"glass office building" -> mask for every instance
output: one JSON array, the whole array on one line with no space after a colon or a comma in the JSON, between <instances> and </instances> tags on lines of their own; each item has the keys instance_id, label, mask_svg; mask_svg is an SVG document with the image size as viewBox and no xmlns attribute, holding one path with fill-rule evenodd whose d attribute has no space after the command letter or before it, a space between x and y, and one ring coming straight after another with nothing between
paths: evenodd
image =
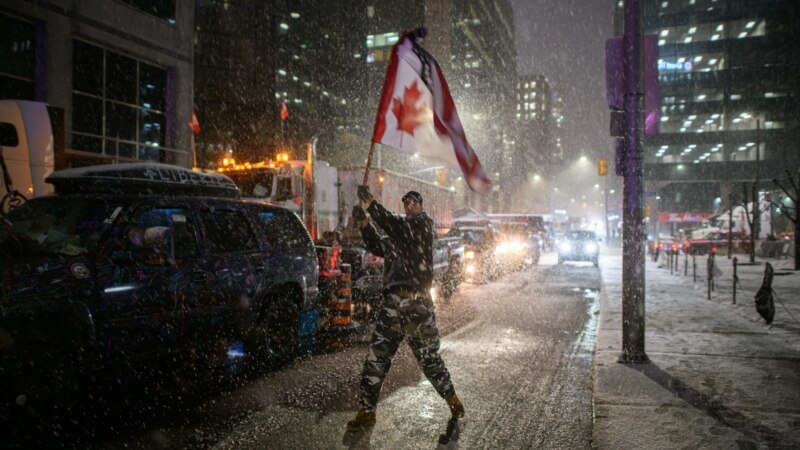
<instances>
[{"instance_id":1,"label":"glass office building","mask_svg":"<svg viewBox=\"0 0 800 450\"><path fill-rule=\"evenodd\" d=\"M742 184L761 180L759 189L767 195L775 188L771 181L774 177L785 177L785 169L797 171L799 156L800 93L797 72L800 61L798 11L796 0L646 0L643 5L645 34L658 36L658 74L660 97L660 133L644 140L645 176L648 191L657 193L658 201L653 211L701 211L714 212L728 207L729 199L742 195ZM617 4L617 33L622 32L622 1Z\"/></svg>"}]
</instances>

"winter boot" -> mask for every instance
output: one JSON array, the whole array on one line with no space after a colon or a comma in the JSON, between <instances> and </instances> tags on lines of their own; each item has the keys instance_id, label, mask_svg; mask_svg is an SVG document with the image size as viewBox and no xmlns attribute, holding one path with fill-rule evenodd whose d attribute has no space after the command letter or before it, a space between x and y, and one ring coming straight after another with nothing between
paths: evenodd
<instances>
[{"instance_id":1,"label":"winter boot","mask_svg":"<svg viewBox=\"0 0 800 450\"><path fill-rule=\"evenodd\" d=\"M457 395L458 394L453 393L446 398L446 401L450 409L451 413L453 419L458 419L464 417L465 413L464 407Z\"/></svg>"},{"instance_id":2,"label":"winter boot","mask_svg":"<svg viewBox=\"0 0 800 450\"><path fill-rule=\"evenodd\" d=\"M365 430L369 428L373 427L376 421L376 417L375 412L369 412L360 409L354 419L348 422L347 427L347 432L357 432Z\"/></svg>"}]
</instances>

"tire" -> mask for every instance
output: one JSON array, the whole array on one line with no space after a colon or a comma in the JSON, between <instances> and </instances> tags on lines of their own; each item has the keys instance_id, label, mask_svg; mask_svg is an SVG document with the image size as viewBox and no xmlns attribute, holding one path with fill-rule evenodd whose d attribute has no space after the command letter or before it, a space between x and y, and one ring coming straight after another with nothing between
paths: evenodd
<instances>
[{"instance_id":1,"label":"tire","mask_svg":"<svg viewBox=\"0 0 800 450\"><path fill-rule=\"evenodd\" d=\"M293 360L297 354L299 345L299 318L300 312L299 301L296 294L287 293L270 297L265 304L264 309L260 312L255 325L252 329L248 340L254 356L261 362L273 365L282 366Z\"/></svg>"},{"instance_id":2,"label":"tire","mask_svg":"<svg viewBox=\"0 0 800 450\"><path fill-rule=\"evenodd\" d=\"M599 258L595 257L592 262L594 267L597 268L599 268Z\"/></svg>"}]
</instances>

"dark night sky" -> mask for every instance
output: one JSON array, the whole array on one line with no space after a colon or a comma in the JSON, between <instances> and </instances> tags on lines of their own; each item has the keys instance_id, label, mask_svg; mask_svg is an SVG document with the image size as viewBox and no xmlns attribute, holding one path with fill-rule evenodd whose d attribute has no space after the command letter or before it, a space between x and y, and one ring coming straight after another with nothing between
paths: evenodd
<instances>
[{"instance_id":1,"label":"dark night sky","mask_svg":"<svg viewBox=\"0 0 800 450\"><path fill-rule=\"evenodd\" d=\"M543 74L552 82L556 83L564 102L565 129L562 143L565 147L565 158L576 157L583 153L589 156L610 153L611 140L608 131L608 115L605 97L605 39L613 35L613 15L615 0L510 0L514 10L516 31L519 74Z\"/></svg>"}]
</instances>

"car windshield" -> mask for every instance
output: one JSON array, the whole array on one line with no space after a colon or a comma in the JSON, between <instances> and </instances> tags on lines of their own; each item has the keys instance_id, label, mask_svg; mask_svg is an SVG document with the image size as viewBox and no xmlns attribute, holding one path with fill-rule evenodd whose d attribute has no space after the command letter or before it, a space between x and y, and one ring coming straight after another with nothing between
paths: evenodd
<instances>
[{"instance_id":1,"label":"car windshield","mask_svg":"<svg viewBox=\"0 0 800 450\"><path fill-rule=\"evenodd\" d=\"M487 240L488 230L457 230L456 231L448 234L448 235L459 236L468 244L478 244Z\"/></svg>"},{"instance_id":2,"label":"car windshield","mask_svg":"<svg viewBox=\"0 0 800 450\"><path fill-rule=\"evenodd\" d=\"M240 190L243 197L252 197L261 198L268 197L272 194L273 172L270 168L264 170L242 171L238 172L236 171L224 172L237 186Z\"/></svg>"},{"instance_id":3,"label":"car windshield","mask_svg":"<svg viewBox=\"0 0 800 450\"><path fill-rule=\"evenodd\" d=\"M584 241L589 240L593 241L596 240L596 236L594 232L590 231L570 231L566 233L566 239L574 241Z\"/></svg>"},{"instance_id":4,"label":"car windshield","mask_svg":"<svg viewBox=\"0 0 800 450\"><path fill-rule=\"evenodd\" d=\"M15 237L24 242L30 253L42 253L76 255L92 251L96 246L102 232L108 224L115 211L115 206L106 201L77 198L50 197L33 200L25 203L11 211L5 218L11 225L10 229L4 229L0 235L0 249L4 250Z\"/></svg>"},{"instance_id":5,"label":"car windshield","mask_svg":"<svg viewBox=\"0 0 800 450\"><path fill-rule=\"evenodd\" d=\"M505 224L500 227L500 230L503 235L510 238L524 238L528 236L528 229L526 224Z\"/></svg>"}]
</instances>

